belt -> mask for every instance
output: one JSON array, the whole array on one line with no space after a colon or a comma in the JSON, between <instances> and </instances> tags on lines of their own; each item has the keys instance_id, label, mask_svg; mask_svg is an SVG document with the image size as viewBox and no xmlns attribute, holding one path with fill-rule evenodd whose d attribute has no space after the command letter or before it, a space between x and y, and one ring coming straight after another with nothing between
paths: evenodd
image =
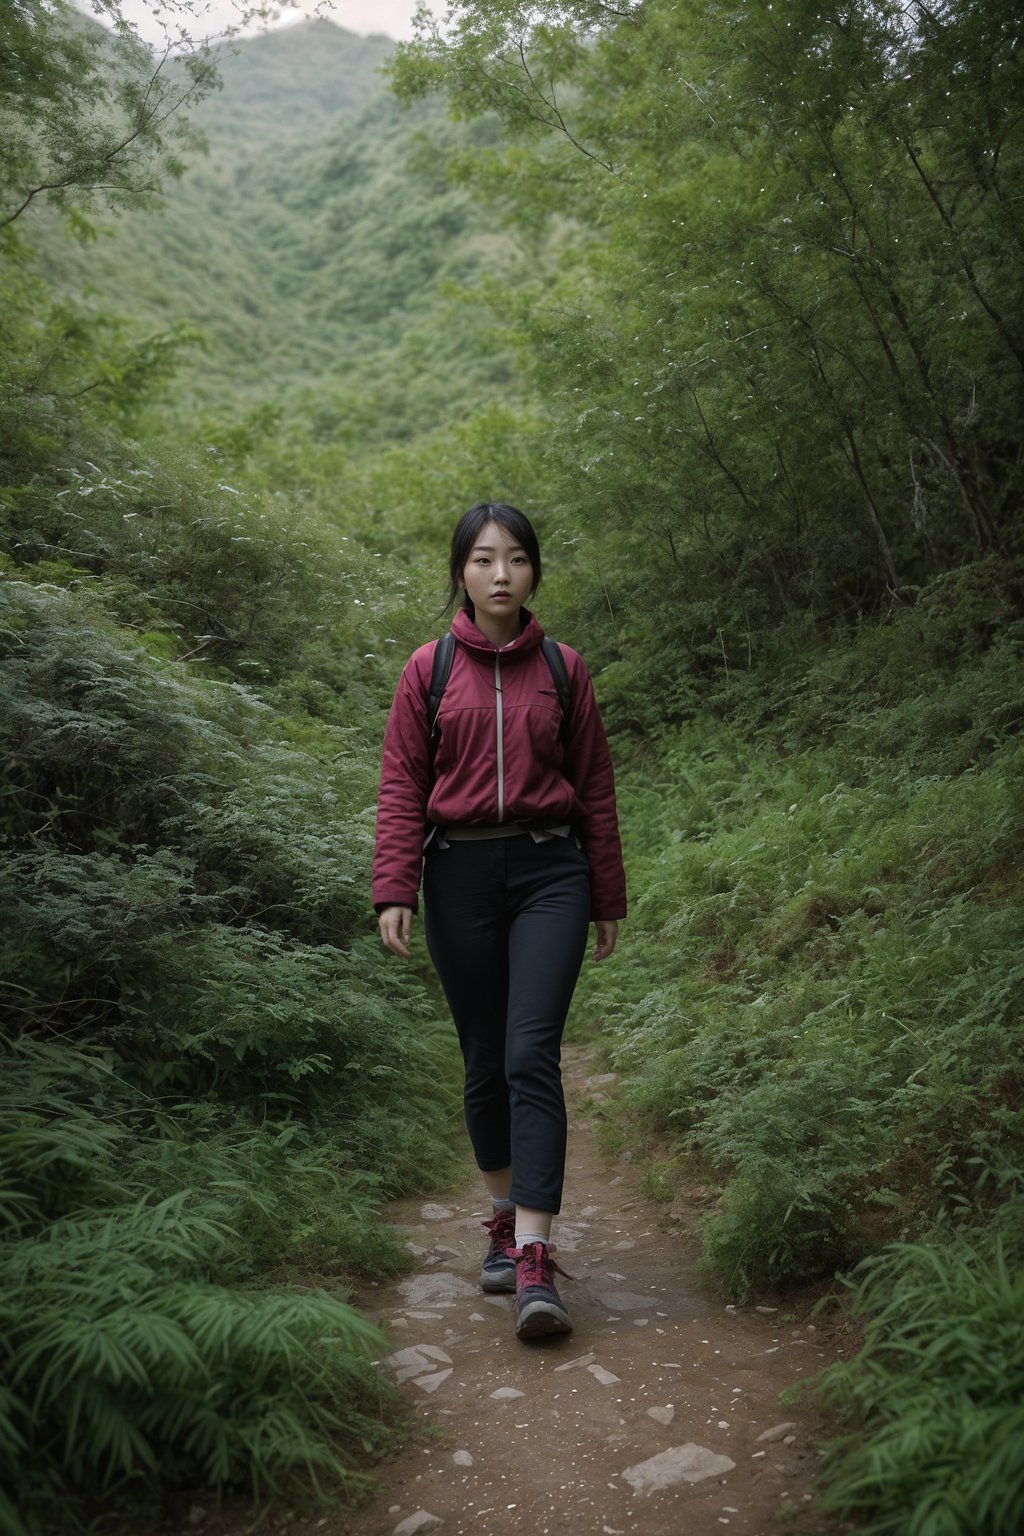
<instances>
[{"instance_id":1,"label":"belt","mask_svg":"<svg viewBox=\"0 0 1024 1536\"><path fill-rule=\"evenodd\" d=\"M511 837L529 834L537 842L546 841L553 837L568 837L572 831L569 824L550 825L524 822L513 822L500 824L458 824L437 828L438 846L442 848L452 841L480 841Z\"/></svg>"}]
</instances>

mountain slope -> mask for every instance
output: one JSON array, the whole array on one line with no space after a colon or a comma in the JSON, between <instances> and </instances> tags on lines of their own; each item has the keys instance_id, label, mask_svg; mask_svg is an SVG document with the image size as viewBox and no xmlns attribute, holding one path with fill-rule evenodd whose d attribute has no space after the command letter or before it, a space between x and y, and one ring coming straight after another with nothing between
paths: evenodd
<instances>
[{"instance_id":1,"label":"mountain slope","mask_svg":"<svg viewBox=\"0 0 1024 1536\"><path fill-rule=\"evenodd\" d=\"M112 313L143 329L163 331L183 322L200 338L183 363L165 411L170 425L195 424L196 414L221 420L268 404L284 418L308 416L310 398L342 400L341 417L355 413L360 437L402 436L435 423L455 406L507 382L508 368L495 353L480 312L459 300L489 274L507 275L515 249L484 226L467 193L448 184L435 145L460 132L432 102L404 111L387 90L378 68L393 46L384 38L360 39L328 22L313 22L239 43L221 61L224 86L195 115L210 150L191 164L182 182L167 185L161 205L107 223L98 241L73 245L52 217L37 221L44 271L61 290L96 313Z\"/></svg>"},{"instance_id":2,"label":"mountain slope","mask_svg":"<svg viewBox=\"0 0 1024 1536\"><path fill-rule=\"evenodd\" d=\"M281 135L304 135L314 132L342 112L356 112L384 89L379 70L395 45L385 36L361 37L329 21L317 18L216 48L215 55L223 89L206 98L195 114L195 122L221 150L229 146L244 150Z\"/></svg>"}]
</instances>

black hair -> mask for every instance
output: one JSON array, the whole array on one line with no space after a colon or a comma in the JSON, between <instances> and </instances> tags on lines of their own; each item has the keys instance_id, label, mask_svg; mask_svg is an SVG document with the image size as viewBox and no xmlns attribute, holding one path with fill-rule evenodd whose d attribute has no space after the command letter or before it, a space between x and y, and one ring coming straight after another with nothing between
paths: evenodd
<instances>
[{"instance_id":1,"label":"black hair","mask_svg":"<svg viewBox=\"0 0 1024 1536\"><path fill-rule=\"evenodd\" d=\"M511 505L502 503L478 503L463 514L453 531L449 566L450 584L443 612L447 612L457 600L463 571L483 527L492 521L502 527L529 558L533 573L533 593L538 588L541 578L541 559L538 539L534 529L526 515ZM462 605L471 615L475 609L468 594L464 592Z\"/></svg>"}]
</instances>

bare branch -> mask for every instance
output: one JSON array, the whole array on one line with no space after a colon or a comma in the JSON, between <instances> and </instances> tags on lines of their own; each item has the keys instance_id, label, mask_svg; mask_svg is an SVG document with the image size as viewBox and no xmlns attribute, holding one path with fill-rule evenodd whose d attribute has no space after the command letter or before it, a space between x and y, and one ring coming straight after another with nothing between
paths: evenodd
<instances>
[{"instance_id":1,"label":"bare branch","mask_svg":"<svg viewBox=\"0 0 1024 1536\"><path fill-rule=\"evenodd\" d=\"M555 123L548 122L548 126L557 127L578 151L614 175L617 174L612 166L577 140L568 127L557 105L553 77L550 82L551 96L550 101L537 84L527 61L524 40L521 36L518 41L518 51L523 70L535 95L554 116Z\"/></svg>"},{"instance_id":2,"label":"bare branch","mask_svg":"<svg viewBox=\"0 0 1024 1536\"><path fill-rule=\"evenodd\" d=\"M160 108L163 103L159 101L149 108L156 84L169 55L169 49L156 65L147 83L143 97L135 117L133 129L101 155L95 164L109 167L144 135L159 132L162 127L194 99L215 72L212 63L197 73L190 86L161 113ZM111 184L85 178L83 168L72 167L60 176L39 183L28 190L21 203L8 215L0 219L0 230L10 225L42 194L79 185L85 192L112 192L138 196L158 189L159 181L151 180L134 184Z\"/></svg>"}]
</instances>

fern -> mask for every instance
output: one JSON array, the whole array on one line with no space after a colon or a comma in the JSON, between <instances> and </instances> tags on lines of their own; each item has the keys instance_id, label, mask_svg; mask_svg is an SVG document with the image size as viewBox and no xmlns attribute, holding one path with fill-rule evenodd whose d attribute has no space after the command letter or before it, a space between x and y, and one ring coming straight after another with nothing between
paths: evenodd
<instances>
[{"instance_id":1,"label":"fern","mask_svg":"<svg viewBox=\"0 0 1024 1536\"><path fill-rule=\"evenodd\" d=\"M369 1364L382 1348L381 1336L342 1297L322 1289L254 1286L249 1276L258 1238L239 1221L259 1210L281 1243L286 1192L318 1176L327 1209L337 1200L365 1223L368 1189L344 1181L302 1144L298 1128L200 1135L166 1110L154 1120L151 1104L102 1058L63 1044L22 1041L8 1045L0 1127L0 1173L12 1215L0 1253L0 1356L5 1387L0 1402L0 1464L5 1488L22 1490L26 1506L41 1515L52 1496L73 1512L128 1479L138 1487L176 1481L262 1490L286 1488L294 1478L322 1478L353 1493L364 1483L358 1447L387 1412L388 1394ZM194 1183L200 1148L207 1182Z\"/></svg>"}]
</instances>

